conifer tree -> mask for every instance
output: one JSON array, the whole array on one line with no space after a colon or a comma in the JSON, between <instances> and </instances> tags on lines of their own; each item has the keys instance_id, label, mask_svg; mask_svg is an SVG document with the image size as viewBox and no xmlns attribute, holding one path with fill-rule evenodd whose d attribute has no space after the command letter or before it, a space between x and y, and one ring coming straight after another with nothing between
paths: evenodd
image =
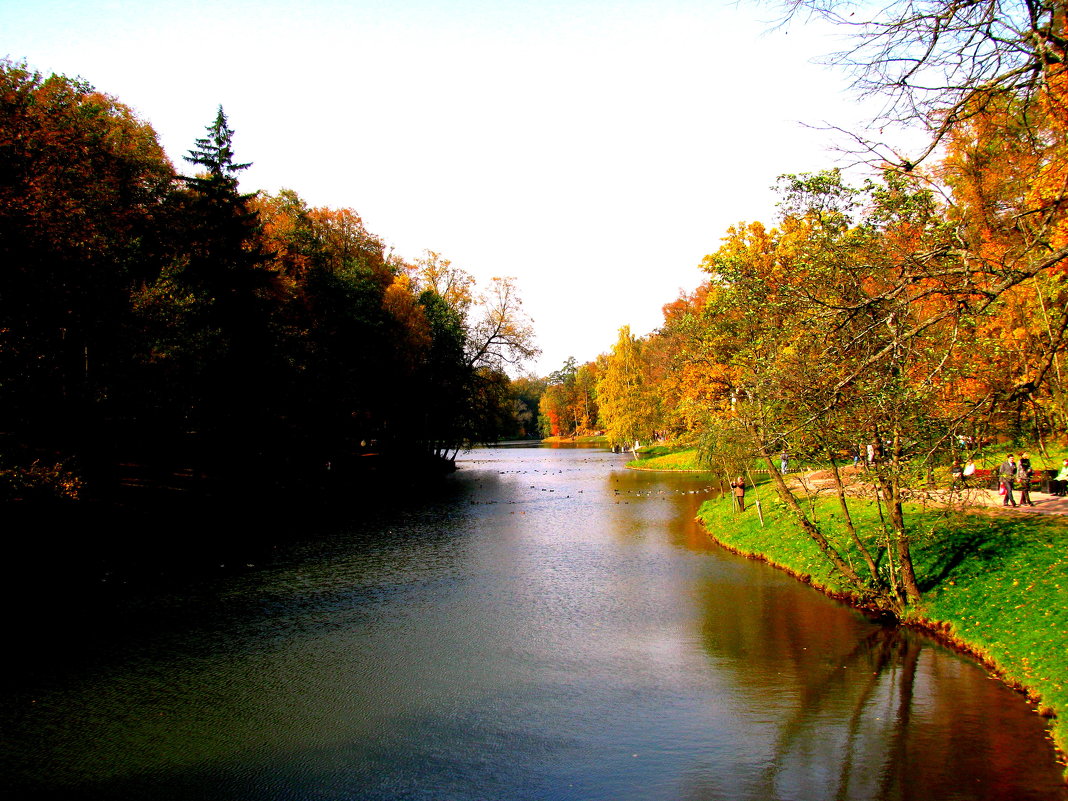
<instances>
[{"instance_id":1,"label":"conifer tree","mask_svg":"<svg viewBox=\"0 0 1068 801\"><path fill-rule=\"evenodd\" d=\"M230 127L222 106L220 105L214 122L208 127L206 136L195 140L195 146L184 159L188 162L205 168L208 174L200 176L186 177L185 180L190 186L207 195L234 196L250 199L252 195L238 195L237 190L239 173L251 166L251 162L234 164L232 139L234 132Z\"/></svg>"},{"instance_id":2,"label":"conifer tree","mask_svg":"<svg viewBox=\"0 0 1068 801\"><path fill-rule=\"evenodd\" d=\"M182 177L188 191L178 193L173 224L179 279L196 298L194 341L212 341L213 347L204 351L188 382L194 424L205 436L205 445L230 459L229 452L240 448L244 459L262 459L261 450L278 409L273 408L284 383L272 325L274 271L258 215L251 203L254 194L241 194L238 189L238 174L251 165L234 161L233 133L221 105L213 122L184 159L203 169L198 175Z\"/></svg>"}]
</instances>

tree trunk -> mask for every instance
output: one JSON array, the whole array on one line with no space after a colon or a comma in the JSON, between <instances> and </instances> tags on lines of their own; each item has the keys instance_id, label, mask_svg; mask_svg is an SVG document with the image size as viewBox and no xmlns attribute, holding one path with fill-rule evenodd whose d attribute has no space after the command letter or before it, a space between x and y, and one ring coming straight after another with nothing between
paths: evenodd
<instances>
[{"instance_id":1,"label":"tree trunk","mask_svg":"<svg viewBox=\"0 0 1068 801\"><path fill-rule=\"evenodd\" d=\"M873 557L868 549L860 539L852 519L845 494L844 486L837 463L828 449L826 452L829 458L835 480L837 493L840 505L842 509L847 530L852 540L862 555L868 568L873 583L878 581L878 571Z\"/></svg>"},{"instance_id":2,"label":"tree trunk","mask_svg":"<svg viewBox=\"0 0 1068 801\"><path fill-rule=\"evenodd\" d=\"M910 603L915 604L922 598L915 575L911 554L910 539L906 530L902 506L900 474L901 458L901 446L900 433L895 431L893 442L893 457L889 474L884 469L880 471L880 482L883 486L889 509L891 528L893 532L894 550L896 552L901 588Z\"/></svg>"},{"instance_id":3,"label":"tree trunk","mask_svg":"<svg viewBox=\"0 0 1068 801\"><path fill-rule=\"evenodd\" d=\"M869 588L848 563L827 540L820 530L814 525L797 502L796 498L787 486L783 477L778 470L763 441L758 439L758 451L775 483L779 496L794 515L801 527L816 543L822 552L834 566L855 588L863 593L868 594Z\"/></svg>"}]
</instances>

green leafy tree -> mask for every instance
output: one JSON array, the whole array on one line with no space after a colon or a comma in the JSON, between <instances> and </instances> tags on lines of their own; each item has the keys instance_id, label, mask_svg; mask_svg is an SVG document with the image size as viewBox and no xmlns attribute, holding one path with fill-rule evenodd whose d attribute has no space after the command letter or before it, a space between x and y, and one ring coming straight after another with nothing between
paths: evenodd
<instances>
[{"instance_id":1,"label":"green leafy tree","mask_svg":"<svg viewBox=\"0 0 1068 801\"><path fill-rule=\"evenodd\" d=\"M1000 287L981 267L962 265L953 248L954 232L933 194L918 182L889 171L882 182L851 189L834 173L783 178L782 225L769 233L761 226L734 229L724 244L704 265L716 284L704 313L706 350L727 367L729 399L722 416L748 435L752 454L763 460L784 502L834 566L862 594L898 613L919 599L919 588L912 568L911 535L904 519L903 498L927 483L928 474L960 425L980 411L982 398L970 398L960 392L982 357L974 353L976 321L990 306ZM864 568L855 568L805 511L775 466L775 454L783 448L831 466L850 540L863 558ZM863 543L852 525L837 462L870 441L879 455L871 475L877 493L870 499L885 506L887 529Z\"/></svg>"},{"instance_id":2,"label":"green leafy tree","mask_svg":"<svg viewBox=\"0 0 1068 801\"><path fill-rule=\"evenodd\" d=\"M510 390L513 400L513 413L514 427L509 433L511 437L522 438L530 438L535 436L540 432L539 419L539 411L541 400L547 388L547 380L529 376L522 376L510 382Z\"/></svg>"},{"instance_id":3,"label":"green leafy tree","mask_svg":"<svg viewBox=\"0 0 1068 801\"><path fill-rule=\"evenodd\" d=\"M183 178L185 188L172 194L168 210L172 261L157 283L147 286L142 305L160 319L180 318L183 323L170 360L160 360L155 385L169 407L166 417L195 434L195 459L211 473L231 481L244 480L251 486L262 483L260 474L277 472L281 441L277 436L284 407L278 402L287 383L287 366L280 354L273 320L280 295L278 279L251 196L238 191L238 174L249 165L233 161L233 132L221 107L205 136L198 140L185 160L202 169L195 175Z\"/></svg>"}]
</instances>

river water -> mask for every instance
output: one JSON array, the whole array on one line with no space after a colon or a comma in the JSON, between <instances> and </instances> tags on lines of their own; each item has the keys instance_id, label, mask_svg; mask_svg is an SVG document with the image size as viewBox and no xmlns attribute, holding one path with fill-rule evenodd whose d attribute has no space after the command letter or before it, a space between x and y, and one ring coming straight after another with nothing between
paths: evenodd
<instances>
[{"instance_id":1,"label":"river water","mask_svg":"<svg viewBox=\"0 0 1068 801\"><path fill-rule=\"evenodd\" d=\"M127 593L75 654L3 691L0 784L11 799L359 799L761 800L782 799L1068 799L1042 720L1017 696L975 665L917 636L884 629L770 568L724 553L691 520L710 490L701 475L627 472L623 457L592 448L488 448L467 454L442 488L399 506L364 511L350 524L315 524L235 569Z\"/></svg>"}]
</instances>

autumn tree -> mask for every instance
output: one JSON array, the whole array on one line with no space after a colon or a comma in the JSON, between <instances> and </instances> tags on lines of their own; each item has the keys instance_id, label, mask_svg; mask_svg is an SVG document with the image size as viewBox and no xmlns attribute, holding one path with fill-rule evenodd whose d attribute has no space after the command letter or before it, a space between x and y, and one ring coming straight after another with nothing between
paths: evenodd
<instances>
[{"instance_id":1,"label":"autumn tree","mask_svg":"<svg viewBox=\"0 0 1068 801\"><path fill-rule=\"evenodd\" d=\"M424 302L432 304L431 321L447 322L446 327L436 329L447 344L448 356L442 360L431 358L431 373L444 370L450 376L439 380L457 393L454 397L457 411L466 408L482 409L482 415L454 417L451 430L447 437L437 439L437 449L442 453L454 453L458 447L487 439L492 440L514 425L511 410L513 405L507 390L507 382L501 380L507 369L517 369L539 353L532 322L526 314L514 279L493 277L488 288L480 292L473 277L437 252L427 251L414 265L413 284L423 290ZM462 347L462 359L454 352L458 344ZM440 415L443 406L434 411Z\"/></svg>"},{"instance_id":2,"label":"autumn tree","mask_svg":"<svg viewBox=\"0 0 1068 801\"><path fill-rule=\"evenodd\" d=\"M436 252L428 250L414 263L416 282L423 288L431 290L442 298L455 311L462 321L466 322L472 307L476 301L476 281L470 274L458 267L454 266L450 260Z\"/></svg>"},{"instance_id":3,"label":"autumn tree","mask_svg":"<svg viewBox=\"0 0 1068 801\"><path fill-rule=\"evenodd\" d=\"M1000 334L1002 350L1014 352L1011 363L1002 362L1013 381L995 389L998 412L1010 415L1026 403L1037 415L1043 391L1052 387L1060 418L1065 417L1059 374L1064 347L1066 304L1058 283L1068 256L1068 171L1068 76L1065 72L1066 18L1063 3L1051 1L1020 3L985 0L964 4L935 0L900 2L867 8L833 0L799 0L785 4L790 14L811 13L832 22L852 36L853 47L830 58L853 72L859 92L883 99L881 115L869 126L881 134L892 124L927 131L926 143L913 154L884 144L867 132L850 132L853 138L867 147L873 160L928 182L944 195L957 230L951 247L962 271L983 275L984 291L1002 306L1003 317L1041 319L1039 324L1017 324ZM924 172L917 167L941 152L947 157Z\"/></svg>"},{"instance_id":4,"label":"autumn tree","mask_svg":"<svg viewBox=\"0 0 1068 801\"><path fill-rule=\"evenodd\" d=\"M133 385L137 331L128 300L131 287L151 277L160 268L159 215L174 174L150 126L138 119L129 108L83 81L37 73L20 64L0 60L0 372L0 401L9 427L29 458L77 456L82 470L96 471L124 429L117 421L138 409L126 392Z\"/></svg>"},{"instance_id":5,"label":"autumn tree","mask_svg":"<svg viewBox=\"0 0 1068 801\"><path fill-rule=\"evenodd\" d=\"M589 362L579 367L575 375L573 395L573 406L577 432L582 435L589 435L595 433L599 426L600 410L598 395L599 370L596 362Z\"/></svg>"},{"instance_id":6,"label":"autumn tree","mask_svg":"<svg viewBox=\"0 0 1068 801\"><path fill-rule=\"evenodd\" d=\"M648 441L654 435L658 422L658 400L646 380L646 365L642 356L642 342L631 335L629 326L623 326L619 332L619 338L609 354L604 359L597 388L601 417L609 442L614 446L630 447L642 440Z\"/></svg>"},{"instance_id":7,"label":"autumn tree","mask_svg":"<svg viewBox=\"0 0 1068 801\"><path fill-rule=\"evenodd\" d=\"M958 229L947 220L946 209L924 183L891 170L879 181L857 189L844 184L837 173L785 177L781 182L783 218L776 230L753 225L733 229L722 247L703 264L713 277L704 313L701 351L724 367L719 419L732 421L749 436L753 455L763 460L782 499L837 570L863 595L898 612L920 597L911 562L911 534L904 518L903 499L927 482L929 469L941 459L956 433L983 411L992 390L968 385L987 352L977 348L983 325L1007 290L1006 280L963 258L953 246ZM851 542L864 557L864 572L847 562L836 544L810 519L776 468L774 455L785 446L832 467ZM872 477L878 492L871 500L885 504L886 537L862 542L852 526L837 462L867 441L875 443L879 454Z\"/></svg>"},{"instance_id":8,"label":"autumn tree","mask_svg":"<svg viewBox=\"0 0 1068 801\"><path fill-rule=\"evenodd\" d=\"M927 159L953 130L1011 96L1025 114L1051 102L1063 109L1063 95L1057 86L1063 81L1068 42L1064 5L1056 0L1021 1L989 0L961 3L950 0L897 0L885 5L865 6L843 0L788 0L783 4L790 19L812 14L835 25L851 37L852 46L829 57L830 62L851 71L859 94L879 97L885 102L873 130L894 123L906 127L924 125L931 136L918 154L906 155L857 131L853 137L870 145L878 161L909 169Z\"/></svg>"},{"instance_id":9,"label":"autumn tree","mask_svg":"<svg viewBox=\"0 0 1068 801\"><path fill-rule=\"evenodd\" d=\"M499 370L509 367L519 367L528 360L536 357L540 352L535 343L535 333L532 320L527 316L514 277L493 277L489 286L479 298L477 307L468 319L469 332L467 362L472 367L484 366Z\"/></svg>"},{"instance_id":10,"label":"autumn tree","mask_svg":"<svg viewBox=\"0 0 1068 801\"><path fill-rule=\"evenodd\" d=\"M541 428L544 436L573 436L578 428L574 412L574 388L577 371L577 364L574 357L569 357L562 367L550 373L546 380L547 386L541 397L539 407L539 416L541 420Z\"/></svg>"},{"instance_id":11,"label":"autumn tree","mask_svg":"<svg viewBox=\"0 0 1068 801\"><path fill-rule=\"evenodd\" d=\"M312 208L292 189L270 194L241 192L238 181L246 166L235 155L234 131L221 107L186 157L193 174L177 177L151 130L123 105L81 81L41 75L5 60L0 66L0 392L9 427L0 458L0 499L27 482L6 480L24 468L69 496L75 487L143 486L118 474L118 465L159 476L180 474L225 480L230 498L243 489L273 495L275 487L316 486L328 464L336 476L368 451L452 457L457 448L516 430L518 415L530 416L536 396L514 392L505 368L516 369L538 350L513 279L496 279L480 294L472 279L433 252L412 266L393 255L352 209ZM58 462L76 458L77 474ZM52 461L28 470L42 456Z\"/></svg>"},{"instance_id":12,"label":"autumn tree","mask_svg":"<svg viewBox=\"0 0 1068 801\"><path fill-rule=\"evenodd\" d=\"M707 280L692 292L681 292L678 298L663 306L663 324L647 341L652 369L651 377L662 405L663 425L669 435L678 442L692 444L697 441L708 421L722 411L723 399L729 396L727 390L732 380L728 368L717 360L703 336L706 329L703 320L710 297L718 290Z\"/></svg>"}]
</instances>

